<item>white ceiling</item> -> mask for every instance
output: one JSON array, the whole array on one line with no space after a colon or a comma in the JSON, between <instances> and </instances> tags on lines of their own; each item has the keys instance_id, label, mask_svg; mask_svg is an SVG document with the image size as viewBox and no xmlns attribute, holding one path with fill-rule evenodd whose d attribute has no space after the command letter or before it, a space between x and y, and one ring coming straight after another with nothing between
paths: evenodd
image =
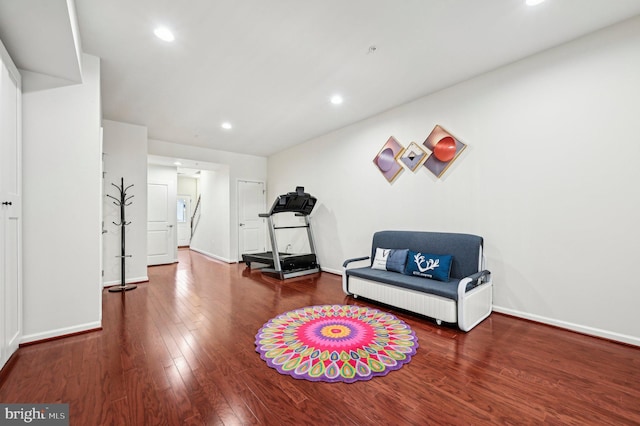
<instances>
[{"instance_id":1,"label":"white ceiling","mask_svg":"<svg viewBox=\"0 0 640 426\"><path fill-rule=\"evenodd\" d=\"M59 80L57 84L76 84L82 81L78 30L73 1L61 0L25 0L21 1L7 0L0 0L0 38L10 53L13 60L21 70L44 74L53 79Z\"/></svg>"},{"instance_id":2,"label":"white ceiling","mask_svg":"<svg viewBox=\"0 0 640 426\"><path fill-rule=\"evenodd\" d=\"M485 72L617 22L640 14L640 0L550 0L531 8L521 0L255 0L230 1L212 0L75 0L83 52L101 57L103 118L148 126L149 138L236 152L266 156ZM169 44L154 37L152 29L161 24L173 29L177 40ZM337 107L328 102L333 93L342 93L345 102ZM219 126L225 120L235 127L226 131ZM40 3L44 0L20 0L22 4Z\"/></svg>"}]
</instances>

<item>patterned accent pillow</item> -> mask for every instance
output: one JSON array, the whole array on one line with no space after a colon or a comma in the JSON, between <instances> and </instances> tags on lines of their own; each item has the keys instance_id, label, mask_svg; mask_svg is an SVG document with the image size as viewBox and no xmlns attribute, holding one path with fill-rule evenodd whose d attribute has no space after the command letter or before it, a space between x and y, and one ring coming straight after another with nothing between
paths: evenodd
<instances>
[{"instance_id":1,"label":"patterned accent pillow","mask_svg":"<svg viewBox=\"0 0 640 426\"><path fill-rule=\"evenodd\" d=\"M450 272L453 255L440 255L409 251L406 267L404 273L410 275L433 279L445 282L449 281Z\"/></svg>"},{"instance_id":2,"label":"patterned accent pillow","mask_svg":"<svg viewBox=\"0 0 640 426\"><path fill-rule=\"evenodd\" d=\"M376 254L371 267L373 269L386 270L400 273L404 273L409 249L392 249L376 248Z\"/></svg>"},{"instance_id":3,"label":"patterned accent pillow","mask_svg":"<svg viewBox=\"0 0 640 426\"><path fill-rule=\"evenodd\" d=\"M391 250L382 248L376 248L376 254L371 267L373 269L386 270L386 266L387 260Z\"/></svg>"}]
</instances>

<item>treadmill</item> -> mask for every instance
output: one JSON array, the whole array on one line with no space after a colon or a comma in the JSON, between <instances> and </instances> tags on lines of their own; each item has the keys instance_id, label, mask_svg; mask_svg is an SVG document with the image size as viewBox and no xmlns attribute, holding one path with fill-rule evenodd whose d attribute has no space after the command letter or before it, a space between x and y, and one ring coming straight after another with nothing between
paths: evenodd
<instances>
[{"instance_id":1,"label":"treadmill","mask_svg":"<svg viewBox=\"0 0 640 426\"><path fill-rule=\"evenodd\" d=\"M317 261L313 236L309 219L309 215L317 202L316 198L304 192L304 187L297 187L295 192L291 192L277 197L269 213L259 214L259 217L266 218L268 223L272 251L262 253L242 254L242 261L251 269L253 264L258 264L263 274L282 279L297 277L320 272L320 266ZM311 253L301 254L294 254L278 251L276 236L276 230L283 229L294 229L297 228L306 228ZM273 215L286 212L304 217L305 224L297 226L274 226Z\"/></svg>"}]
</instances>

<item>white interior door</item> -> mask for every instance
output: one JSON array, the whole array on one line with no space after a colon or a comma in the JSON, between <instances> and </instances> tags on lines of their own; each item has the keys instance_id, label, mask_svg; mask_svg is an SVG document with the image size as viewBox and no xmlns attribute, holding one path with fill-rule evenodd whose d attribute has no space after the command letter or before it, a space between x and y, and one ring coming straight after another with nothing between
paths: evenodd
<instances>
[{"instance_id":1,"label":"white interior door","mask_svg":"<svg viewBox=\"0 0 640 426\"><path fill-rule=\"evenodd\" d=\"M191 219L191 205L192 201L190 195L177 195L177 238L179 247L189 246L191 237L191 227L190 223Z\"/></svg>"},{"instance_id":2,"label":"white interior door","mask_svg":"<svg viewBox=\"0 0 640 426\"><path fill-rule=\"evenodd\" d=\"M148 265L155 265L172 263L174 260L174 251L175 247L173 234L175 219L175 192L171 203L170 189L171 185L166 182L158 182L154 183L148 182L148 212L147 235L147 245Z\"/></svg>"},{"instance_id":3,"label":"white interior door","mask_svg":"<svg viewBox=\"0 0 640 426\"><path fill-rule=\"evenodd\" d=\"M265 220L257 215L262 213L266 213L264 182L238 181L238 214L239 236L238 240L239 254L239 259L243 253L247 254L264 252L266 248Z\"/></svg>"},{"instance_id":4,"label":"white interior door","mask_svg":"<svg viewBox=\"0 0 640 426\"><path fill-rule=\"evenodd\" d=\"M18 348L22 327L22 309L21 262L22 258L21 237L21 151L20 76L0 43L0 368L4 365L11 355Z\"/></svg>"}]
</instances>

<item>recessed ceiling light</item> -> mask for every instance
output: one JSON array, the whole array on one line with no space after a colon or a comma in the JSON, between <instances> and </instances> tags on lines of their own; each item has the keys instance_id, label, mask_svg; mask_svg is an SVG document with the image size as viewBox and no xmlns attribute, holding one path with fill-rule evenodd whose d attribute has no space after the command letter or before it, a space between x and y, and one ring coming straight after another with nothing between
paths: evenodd
<instances>
[{"instance_id":1,"label":"recessed ceiling light","mask_svg":"<svg viewBox=\"0 0 640 426\"><path fill-rule=\"evenodd\" d=\"M159 38L164 41L169 42L171 42L175 40L175 36L173 34L168 28L164 27L159 27L154 30L154 34Z\"/></svg>"},{"instance_id":2,"label":"recessed ceiling light","mask_svg":"<svg viewBox=\"0 0 640 426\"><path fill-rule=\"evenodd\" d=\"M529 6L534 6L539 4L543 2L545 0L526 0L526 4Z\"/></svg>"},{"instance_id":3,"label":"recessed ceiling light","mask_svg":"<svg viewBox=\"0 0 640 426\"><path fill-rule=\"evenodd\" d=\"M343 103L343 98L341 95L337 94L336 94L331 97L330 102L335 105L338 105Z\"/></svg>"},{"instance_id":4,"label":"recessed ceiling light","mask_svg":"<svg viewBox=\"0 0 640 426\"><path fill-rule=\"evenodd\" d=\"M221 125L222 128L227 130L232 129L232 127L231 123L227 122L223 122Z\"/></svg>"}]
</instances>

